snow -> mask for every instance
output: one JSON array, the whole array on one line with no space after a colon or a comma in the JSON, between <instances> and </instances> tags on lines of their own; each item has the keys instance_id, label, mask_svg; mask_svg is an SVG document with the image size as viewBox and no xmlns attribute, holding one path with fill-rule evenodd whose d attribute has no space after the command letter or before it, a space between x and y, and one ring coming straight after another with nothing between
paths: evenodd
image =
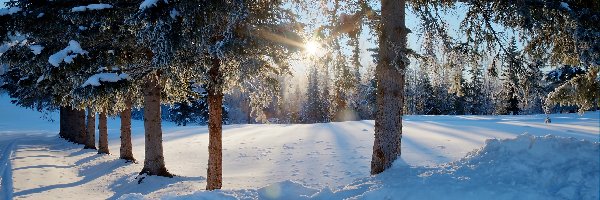
<instances>
[{"instance_id":1,"label":"snow","mask_svg":"<svg viewBox=\"0 0 600 200\"><path fill-rule=\"evenodd\" d=\"M174 8L170 11L170 16L172 19L176 19L176 17L180 15L178 11Z\"/></svg>"},{"instance_id":2,"label":"snow","mask_svg":"<svg viewBox=\"0 0 600 200\"><path fill-rule=\"evenodd\" d=\"M17 199L119 199L250 199L255 198L304 199L308 198L327 199L523 199L598 199L599 152L598 148L600 112L588 112L581 116L576 114L552 114L552 124L544 124L545 115L507 116L405 116L403 126L402 155L392 168L377 176L370 176L369 171L373 139L373 120L315 124L271 125L224 125L223 140L223 190L209 192L204 190L206 176L208 135L206 126L177 127L172 123L163 123L165 159L167 169L178 176L171 178L148 176L139 185L136 176L143 166L144 150L143 121L132 121L133 151L138 163L127 163L118 159L120 119L109 119L108 126L110 155L99 155L93 150L85 150L80 146L58 139L58 113L49 114L56 121L50 122L39 118L39 113L11 105L6 95L0 95L0 159L9 158L13 196Z\"/></svg>"},{"instance_id":3,"label":"snow","mask_svg":"<svg viewBox=\"0 0 600 200\"><path fill-rule=\"evenodd\" d=\"M63 61L67 63L72 63L74 58L75 58L79 55L88 53L87 51L83 50L78 42L74 40L71 40L66 48L54 54L49 57L48 62L52 65L56 67L58 67Z\"/></svg>"},{"instance_id":4,"label":"snow","mask_svg":"<svg viewBox=\"0 0 600 200\"><path fill-rule=\"evenodd\" d=\"M37 55L41 54L41 52L44 48L43 46L39 45L30 45L29 47L34 54Z\"/></svg>"},{"instance_id":5,"label":"snow","mask_svg":"<svg viewBox=\"0 0 600 200\"><path fill-rule=\"evenodd\" d=\"M27 41L26 36L18 34L14 35L9 34L8 37L8 42L7 40L4 44L0 45L0 55L4 54L5 52L9 50L14 46L18 45L22 46L27 45Z\"/></svg>"},{"instance_id":6,"label":"snow","mask_svg":"<svg viewBox=\"0 0 600 200\"><path fill-rule=\"evenodd\" d=\"M71 12L81 12L86 11L87 7L88 6L78 6L73 8L72 7Z\"/></svg>"},{"instance_id":7,"label":"snow","mask_svg":"<svg viewBox=\"0 0 600 200\"><path fill-rule=\"evenodd\" d=\"M100 10L104 9L113 8L113 6L109 4L91 4L86 7L90 10Z\"/></svg>"},{"instance_id":8,"label":"snow","mask_svg":"<svg viewBox=\"0 0 600 200\"><path fill-rule=\"evenodd\" d=\"M143 10L156 6L156 5L158 2L158 0L144 0L140 5L139 9L142 10Z\"/></svg>"},{"instance_id":9,"label":"snow","mask_svg":"<svg viewBox=\"0 0 600 200\"><path fill-rule=\"evenodd\" d=\"M38 84L42 81L45 80L45 75L42 75L37 79L36 84Z\"/></svg>"},{"instance_id":10,"label":"snow","mask_svg":"<svg viewBox=\"0 0 600 200\"><path fill-rule=\"evenodd\" d=\"M568 11L571 11L571 9L568 4L569 3L564 2L560 2L560 4L561 8L562 8Z\"/></svg>"},{"instance_id":11,"label":"snow","mask_svg":"<svg viewBox=\"0 0 600 200\"><path fill-rule=\"evenodd\" d=\"M39 13L37 17L38 18L40 18L44 16L46 14L44 13Z\"/></svg>"},{"instance_id":12,"label":"snow","mask_svg":"<svg viewBox=\"0 0 600 200\"><path fill-rule=\"evenodd\" d=\"M90 85L93 86L100 86L102 81L103 82L117 82L123 80L129 80L130 78L128 74L124 73L120 74L114 73L99 73L93 75L86 80L81 86L81 87L85 87Z\"/></svg>"},{"instance_id":13,"label":"snow","mask_svg":"<svg viewBox=\"0 0 600 200\"><path fill-rule=\"evenodd\" d=\"M91 4L87 6L78 6L71 9L71 12L82 12L88 10L100 10L113 8L113 6L109 4Z\"/></svg>"},{"instance_id":14,"label":"snow","mask_svg":"<svg viewBox=\"0 0 600 200\"><path fill-rule=\"evenodd\" d=\"M4 43L6 44L4 44L0 45L0 55L1 55L8 51L13 46L9 44Z\"/></svg>"},{"instance_id":15,"label":"snow","mask_svg":"<svg viewBox=\"0 0 600 200\"><path fill-rule=\"evenodd\" d=\"M395 162L393 168L375 176L358 179L350 184L341 187L316 189L291 181L283 181L258 189L242 190L200 191L187 195L174 196L169 194L165 195L166 199L345 199L349 198L364 199L598 199L600 166L598 161L599 143L569 138L550 136L533 136L524 134L512 139L491 139L486 141L485 146L469 153L464 159L435 167L416 167L408 165L401 159ZM126 194L119 199L144 199L142 194Z\"/></svg>"},{"instance_id":16,"label":"snow","mask_svg":"<svg viewBox=\"0 0 600 200\"><path fill-rule=\"evenodd\" d=\"M9 8L0 8L0 16L9 15L11 15L21 11L22 9L19 7L13 7Z\"/></svg>"}]
</instances>

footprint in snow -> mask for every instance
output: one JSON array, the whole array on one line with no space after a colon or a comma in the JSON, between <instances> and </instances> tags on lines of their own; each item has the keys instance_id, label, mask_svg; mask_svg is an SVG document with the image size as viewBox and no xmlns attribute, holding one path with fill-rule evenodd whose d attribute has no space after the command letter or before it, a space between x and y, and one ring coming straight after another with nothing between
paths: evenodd
<instances>
[{"instance_id":1,"label":"footprint in snow","mask_svg":"<svg viewBox=\"0 0 600 200\"><path fill-rule=\"evenodd\" d=\"M366 129L362 129L362 131L369 131Z\"/></svg>"},{"instance_id":2,"label":"footprint in snow","mask_svg":"<svg viewBox=\"0 0 600 200\"><path fill-rule=\"evenodd\" d=\"M441 149L445 149L446 147L442 145L438 145L437 147Z\"/></svg>"}]
</instances>

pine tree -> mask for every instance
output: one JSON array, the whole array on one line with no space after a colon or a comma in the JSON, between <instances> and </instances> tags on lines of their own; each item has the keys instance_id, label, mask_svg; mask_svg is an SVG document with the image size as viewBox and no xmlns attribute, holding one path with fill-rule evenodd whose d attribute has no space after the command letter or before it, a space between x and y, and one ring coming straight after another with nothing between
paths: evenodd
<instances>
[{"instance_id":1,"label":"pine tree","mask_svg":"<svg viewBox=\"0 0 600 200\"><path fill-rule=\"evenodd\" d=\"M564 106L574 105L579 107L578 112L582 113L590 109L597 110L600 105L600 94L597 92L600 91L600 80L598 79L600 67L594 67L589 69L585 74L580 74L569 80L565 83L558 87L547 96L546 103L547 107L557 104Z\"/></svg>"},{"instance_id":2,"label":"pine tree","mask_svg":"<svg viewBox=\"0 0 600 200\"><path fill-rule=\"evenodd\" d=\"M101 111L99 115L99 122L98 126L99 132L99 143L98 154L110 154L110 152L108 148L108 139L107 120L107 116L106 111Z\"/></svg>"},{"instance_id":3,"label":"pine tree","mask_svg":"<svg viewBox=\"0 0 600 200\"><path fill-rule=\"evenodd\" d=\"M7 78L8 84L4 85L8 90L11 97L15 98L18 105L34 108L38 110L52 110L60 108L62 120L60 136L70 141L83 144L86 133L85 126L85 112L82 107L77 107L70 92L76 88L75 83L78 79L68 75L78 70L76 65L53 66L48 58L56 52L64 48L65 41L66 31L71 30L69 26L69 20L59 14L64 10L72 8L72 2L57 1L49 2L32 2L20 0L8 1L6 6L19 8L20 14L12 15L8 25L3 31L7 31L10 47L1 52L0 59L9 65L9 71L4 75L12 78ZM81 52L72 52L66 57L71 62L80 62ZM27 81L14 81L18 77Z\"/></svg>"},{"instance_id":4,"label":"pine tree","mask_svg":"<svg viewBox=\"0 0 600 200\"><path fill-rule=\"evenodd\" d=\"M522 62L516 46L516 42L513 38L511 41L506 54L504 58L504 63L502 75L501 75L503 79L502 88L499 94L500 98L497 108L497 114L509 114L518 115L520 111L519 104L522 95L519 90L521 85L519 83L519 74L523 73L523 69Z\"/></svg>"},{"instance_id":5,"label":"pine tree","mask_svg":"<svg viewBox=\"0 0 600 200\"><path fill-rule=\"evenodd\" d=\"M96 117L95 112L90 108L87 109L86 128L87 130L85 144L85 149L96 149L95 136Z\"/></svg>"},{"instance_id":6,"label":"pine tree","mask_svg":"<svg viewBox=\"0 0 600 200\"><path fill-rule=\"evenodd\" d=\"M379 40L379 61L376 69L377 91L377 113L375 119L375 137L371 167L371 174L377 174L382 172L391 166L394 160L400 155L402 130L402 115L404 76L404 71L408 63L406 55L406 43L408 30L405 26L405 0L395 1L385 0L381 2L381 32Z\"/></svg>"},{"instance_id":7,"label":"pine tree","mask_svg":"<svg viewBox=\"0 0 600 200\"><path fill-rule=\"evenodd\" d=\"M132 149L131 132L131 121L132 103L130 99L125 99L124 104L125 104L125 108L121 111L120 115L121 121L121 135L120 137L121 141L119 158L128 161L135 162L135 158L134 158Z\"/></svg>"},{"instance_id":8,"label":"pine tree","mask_svg":"<svg viewBox=\"0 0 600 200\"><path fill-rule=\"evenodd\" d=\"M468 114L477 115L483 115L487 114L485 103L489 101L486 97L486 95L484 90L484 86L483 73L480 65L474 64L476 65L471 65L471 69L469 71L471 79L466 88L467 92L466 93L466 100L469 104L468 109Z\"/></svg>"}]
</instances>

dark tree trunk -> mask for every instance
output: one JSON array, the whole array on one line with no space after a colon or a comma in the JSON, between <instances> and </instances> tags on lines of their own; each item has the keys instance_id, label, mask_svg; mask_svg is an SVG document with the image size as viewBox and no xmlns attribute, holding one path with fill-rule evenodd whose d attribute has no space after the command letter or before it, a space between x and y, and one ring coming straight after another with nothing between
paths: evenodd
<instances>
[{"instance_id":1,"label":"dark tree trunk","mask_svg":"<svg viewBox=\"0 0 600 200\"><path fill-rule=\"evenodd\" d=\"M68 106L69 107L65 107L65 138L67 141L77 143L78 141L78 129L77 125L78 125L76 109L75 111L72 107Z\"/></svg>"},{"instance_id":2,"label":"dark tree trunk","mask_svg":"<svg viewBox=\"0 0 600 200\"><path fill-rule=\"evenodd\" d=\"M74 135L74 141L79 144L85 144L86 142L86 137L87 133L86 128L86 113L84 109L80 110L73 110L73 116L74 118L72 119Z\"/></svg>"},{"instance_id":3,"label":"dark tree trunk","mask_svg":"<svg viewBox=\"0 0 600 200\"><path fill-rule=\"evenodd\" d=\"M98 127L99 129L99 144L98 153L101 154L110 154L108 146L107 119L106 111L102 111L99 115L99 123Z\"/></svg>"},{"instance_id":4,"label":"dark tree trunk","mask_svg":"<svg viewBox=\"0 0 600 200\"><path fill-rule=\"evenodd\" d=\"M161 90L159 74L150 74L146 79L144 86L144 118L145 140L145 153L144 166L140 174L154 175L172 177L172 175L166 170L163 153L161 119L161 110L160 106L161 100Z\"/></svg>"},{"instance_id":5,"label":"dark tree trunk","mask_svg":"<svg viewBox=\"0 0 600 200\"><path fill-rule=\"evenodd\" d=\"M60 121L59 136L64 139L67 139L67 131L68 113L67 108L63 106L61 106L60 109Z\"/></svg>"},{"instance_id":6,"label":"dark tree trunk","mask_svg":"<svg viewBox=\"0 0 600 200\"><path fill-rule=\"evenodd\" d=\"M135 162L132 151L131 130L131 101L126 99L125 104L125 109L120 113L121 121L121 139L120 154L120 158L129 161Z\"/></svg>"},{"instance_id":7,"label":"dark tree trunk","mask_svg":"<svg viewBox=\"0 0 600 200\"><path fill-rule=\"evenodd\" d=\"M84 149L96 149L95 140L95 127L96 121L95 112L91 110L93 109L88 108L87 122L87 131Z\"/></svg>"},{"instance_id":8,"label":"dark tree trunk","mask_svg":"<svg viewBox=\"0 0 600 200\"><path fill-rule=\"evenodd\" d=\"M65 115L64 113L65 118L64 125L65 123L64 134L64 139L65 139L70 142L74 142L74 119L74 111L71 107L67 106L66 108L65 106Z\"/></svg>"},{"instance_id":9,"label":"dark tree trunk","mask_svg":"<svg viewBox=\"0 0 600 200\"><path fill-rule=\"evenodd\" d=\"M371 174L378 174L391 166L394 160L400 155L402 131L402 114L404 78L404 70L406 64L402 61L405 56L403 52L406 48L407 33L408 31L405 26L405 0L382 0L381 15L381 30L379 44L379 62L376 68L377 92L377 113L375 117L375 136L371 166Z\"/></svg>"},{"instance_id":10,"label":"dark tree trunk","mask_svg":"<svg viewBox=\"0 0 600 200\"><path fill-rule=\"evenodd\" d=\"M209 70L209 73L211 84L208 88L209 123L209 147L208 145L209 156L207 172L207 184L206 189L209 190L221 189L222 185L222 102L223 98L222 85L222 73L220 70L220 59L212 59L212 66Z\"/></svg>"}]
</instances>

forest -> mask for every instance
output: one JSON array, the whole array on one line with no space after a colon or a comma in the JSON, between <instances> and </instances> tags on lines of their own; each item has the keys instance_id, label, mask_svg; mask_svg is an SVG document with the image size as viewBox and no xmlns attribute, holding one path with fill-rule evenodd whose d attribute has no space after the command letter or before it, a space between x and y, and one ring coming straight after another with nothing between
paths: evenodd
<instances>
[{"instance_id":1,"label":"forest","mask_svg":"<svg viewBox=\"0 0 600 200\"><path fill-rule=\"evenodd\" d=\"M600 27L595 22L600 19L600 1L558 0L467 0L463 1L441 0L322 0L316 1L278 0L56 0L51 1L5 0L0 7L0 92L6 94L14 105L39 112L48 121L58 121L58 137L103 155L114 154L127 163L143 163L138 168L139 185L146 176L177 177L165 162L165 152L170 151L164 141L171 124L184 127L207 127L207 166L195 166L202 171L206 168L206 191L223 188L224 153L233 146L225 146L228 127L249 124L268 125L274 127L299 124L322 124L326 126L353 121L375 121L368 129L373 149L368 149L370 164L368 172L373 176L394 168L404 150L404 126L411 126L411 120L434 115L441 119L454 116L480 116L501 117L522 115L539 116L549 125L560 114L575 113L579 116L597 111L600 104ZM134 156L137 132L143 134L143 160ZM110 151L112 140L109 132L118 134L119 152ZM117 132L110 122L118 120ZM598 149L597 134L592 148Z\"/></svg>"}]
</instances>

